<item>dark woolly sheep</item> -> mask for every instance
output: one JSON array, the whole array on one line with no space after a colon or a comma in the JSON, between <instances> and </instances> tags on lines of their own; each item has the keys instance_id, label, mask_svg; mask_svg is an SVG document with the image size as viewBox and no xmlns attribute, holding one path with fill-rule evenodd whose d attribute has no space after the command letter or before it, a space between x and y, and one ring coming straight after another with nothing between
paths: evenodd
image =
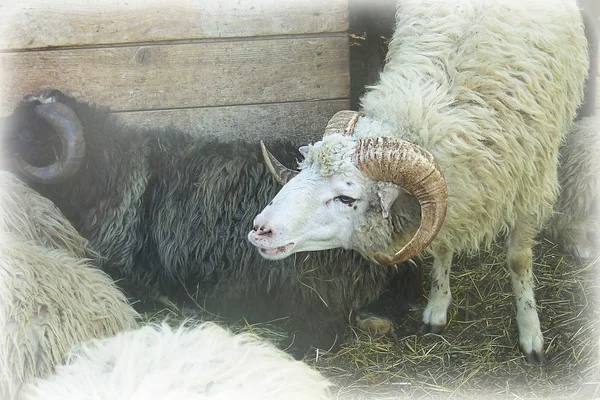
<instances>
[{"instance_id":1,"label":"dark woolly sheep","mask_svg":"<svg viewBox=\"0 0 600 400\"><path fill-rule=\"evenodd\" d=\"M130 296L147 300L190 297L207 310L227 318L245 317L249 322L261 322L288 318L284 328L290 332L296 354L303 354L311 345L326 349L338 343L351 311L361 309L378 298L394 279L399 286L395 293L400 314L405 311L420 288L417 269L405 265L389 268L365 260L353 251L335 250L322 253L303 253L275 263L263 259L246 240L246 233L260 207L280 189L262 162L258 145L239 142L224 144L169 130L142 130L122 125L110 115L108 109L76 101L57 91L46 91L38 95L25 98L8 119L3 140L8 168L17 171L34 188L55 203L103 259L99 260L102 266ZM290 142L282 140L270 144L280 158L291 165L295 162L296 147Z\"/></svg>"}]
</instances>

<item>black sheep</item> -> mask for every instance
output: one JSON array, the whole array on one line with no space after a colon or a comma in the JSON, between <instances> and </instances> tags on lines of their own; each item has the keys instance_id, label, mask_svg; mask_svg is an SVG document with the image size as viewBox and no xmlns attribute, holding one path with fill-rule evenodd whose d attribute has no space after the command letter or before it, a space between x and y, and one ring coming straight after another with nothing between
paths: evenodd
<instances>
[{"instance_id":1,"label":"black sheep","mask_svg":"<svg viewBox=\"0 0 600 400\"><path fill-rule=\"evenodd\" d=\"M77 101L55 90L24 98L5 122L2 146L7 169L17 172L29 185L54 202L82 235L103 258L97 262L112 276L130 297L147 300L165 298L183 300L191 298L210 312L233 318L242 316L252 323L288 317L284 328L294 335L294 350L301 355L311 346L328 349L339 340L350 314L371 304L394 282L401 287L393 292L401 315L420 290L419 271L407 265L386 268L365 260L353 251L338 250L299 254L295 257L275 262L264 260L245 238L254 216L280 188L262 162L259 145L241 142L223 143L171 130L144 130L120 124L106 108ZM297 149L289 140L268 143L278 158L291 165Z\"/></svg>"}]
</instances>

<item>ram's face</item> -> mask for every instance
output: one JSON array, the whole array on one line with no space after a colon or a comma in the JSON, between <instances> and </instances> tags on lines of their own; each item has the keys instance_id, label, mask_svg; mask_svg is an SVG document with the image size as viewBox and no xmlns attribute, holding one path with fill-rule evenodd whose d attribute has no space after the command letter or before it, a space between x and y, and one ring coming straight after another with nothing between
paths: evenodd
<instances>
[{"instance_id":1,"label":"ram's face","mask_svg":"<svg viewBox=\"0 0 600 400\"><path fill-rule=\"evenodd\" d=\"M372 136L372 127L382 126L366 118L361 121L361 113L345 110L335 114L328 123L322 140L313 146L305 146L300 150L305 156L300 173L286 169L263 147L265 161L275 178L285 186L256 218L248 237L251 243L258 247L263 256L270 259L281 259L299 251L311 251L342 247L353 249L386 265L400 263L420 253L434 238L441 227L446 213L447 192L444 178L432 154L422 148L404 140L383 136ZM413 237L398 250L398 245L405 233L400 222L403 213L413 214L411 206L395 204L405 190L414 196L420 208L420 224Z\"/></svg>"},{"instance_id":2,"label":"ram's face","mask_svg":"<svg viewBox=\"0 0 600 400\"><path fill-rule=\"evenodd\" d=\"M274 198L255 219L253 228L248 236L251 243L256 246L264 257L270 259L280 259L300 251L312 251L351 246L351 239L364 217L369 211L373 199L369 196L375 183L362 175L352 164L350 160L353 144L346 140L338 141L319 142L305 150L306 159L301 165L301 172L288 182Z\"/></svg>"}]
</instances>

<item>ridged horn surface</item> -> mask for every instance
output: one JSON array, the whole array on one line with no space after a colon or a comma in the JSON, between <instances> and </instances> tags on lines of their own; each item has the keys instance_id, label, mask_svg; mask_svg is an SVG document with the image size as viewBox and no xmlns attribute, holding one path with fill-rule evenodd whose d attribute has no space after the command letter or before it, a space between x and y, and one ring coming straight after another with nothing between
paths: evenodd
<instances>
[{"instance_id":1,"label":"ridged horn surface","mask_svg":"<svg viewBox=\"0 0 600 400\"><path fill-rule=\"evenodd\" d=\"M446 213L447 203L447 189L445 180L433 155L424 149L409 142L397 139L382 137L359 139L353 158L354 165L364 174L372 180L391 182L401 186L416 197L421 207L421 222L417 231L410 241L399 251L392 256L382 253L376 253L375 258L380 264L391 265L400 263L417 255L429 245L442 227Z\"/></svg>"},{"instance_id":2,"label":"ridged horn surface","mask_svg":"<svg viewBox=\"0 0 600 400\"><path fill-rule=\"evenodd\" d=\"M268 150L264 144L262 140L260 142L261 150L265 163L270 171L274 177L281 185L285 185L285 184L299 173L298 171L292 170L286 167L275 158Z\"/></svg>"},{"instance_id":3,"label":"ridged horn surface","mask_svg":"<svg viewBox=\"0 0 600 400\"><path fill-rule=\"evenodd\" d=\"M323 137L334 134L340 134L346 136L352 136L354 133L354 128L359 118L362 114L358 112L350 110L343 110L336 113L329 121L326 127L324 132Z\"/></svg>"},{"instance_id":4,"label":"ridged horn surface","mask_svg":"<svg viewBox=\"0 0 600 400\"><path fill-rule=\"evenodd\" d=\"M54 163L44 167L36 167L26 163L19 154L14 154L13 159L15 164L22 174L33 181L45 184L54 184L62 182L75 174L79 169L85 156L85 143L82 126L77 116L73 110L62 103L54 102L52 103L41 104L35 108L36 114L50 124L60 138L62 149L60 158Z\"/></svg>"}]
</instances>

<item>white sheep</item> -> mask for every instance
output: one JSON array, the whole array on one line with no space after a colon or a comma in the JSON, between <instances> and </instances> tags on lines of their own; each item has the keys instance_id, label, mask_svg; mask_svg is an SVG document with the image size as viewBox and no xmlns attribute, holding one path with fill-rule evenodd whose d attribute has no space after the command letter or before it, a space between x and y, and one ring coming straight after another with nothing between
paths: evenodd
<instances>
[{"instance_id":1,"label":"white sheep","mask_svg":"<svg viewBox=\"0 0 600 400\"><path fill-rule=\"evenodd\" d=\"M600 230L600 115L583 118L576 122L560 149L560 165L558 174L561 190L555 208L555 212L548 222L545 233L550 238L567 246L572 253L585 261L590 261L598 252L598 237Z\"/></svg>"},{"instance_id":2,"label":"white sheep","mask_svg":"<svg viewBox=\"0 0 600 400\"><path fill-rule=\"evenodd\" d=\"M400 0L396 17L397 25L389 46L386 66L378 81L361 99L362 113L340 112L330 121L323 140L300 149L304 156L298 175L289 181L257 217L248 238L266 258L281 259L295 252L342 247L358 250L363 255L390 266L425 250L434 256L430 297L422 318L427 331L438 332L445 326L451 297L448 277L453 256L460 251L476 251L504 233L508 236L507 258L517 305L517 319L520 346L530 362L543 362L544 344L534 298L531 263L533 238L551 211L558 192L557 169L558 147L564 135L570 128L583 95L583 88L589 61L581 16L575 0L446 1L442 0ZM271 158L267 162L276 173L281 167Z\"/></svg>"},{"instance_id":3,"label":"white sheep","mask_svg":"<svg viewBox=\"0 0 600 400\"><path fill-rule=\"evenodd\" d=\"M54 367L64 362L72 346L87 340L108 336L127 329L137 327L136 313L106 274L90 265L84 256L92 254L87 247L87 243L68 222L53 203L26 186L10 173L0 171L0 399L19 399L22 387L37 378L44 377L54 372Z\"/></svg>"},{"instance_id":4,"label":"white sheep","mask_svg":"<svg viewBox=\"0 0 600 400\"><path fill-rule=\"evenodd\" d=\"M0 171L0 233L50 249L64 250L74 257L91 257L95 256L90 249L87 240L81 236L55 205L55 204L26 185L10 172Z\"/></svg>"},{"instance_id":5,"label":"white sheep","mask_svg":"<svg viewBox=\"0 0 600 400\"><path fill-rule=\"evenodd\" d=\"M195 327L180 327L174 330L165 324L145 326L137 330L119 334L114 337L89 343L81 347L67 365L58 368L56 375L26 388L27 400L95 399L100 400L167 399L171 400L216 399L255 399L259 400L330 399L329 382L317 371L250 333L233 334L213 323L204 323Z\"/></svg>"}]
</instances>

